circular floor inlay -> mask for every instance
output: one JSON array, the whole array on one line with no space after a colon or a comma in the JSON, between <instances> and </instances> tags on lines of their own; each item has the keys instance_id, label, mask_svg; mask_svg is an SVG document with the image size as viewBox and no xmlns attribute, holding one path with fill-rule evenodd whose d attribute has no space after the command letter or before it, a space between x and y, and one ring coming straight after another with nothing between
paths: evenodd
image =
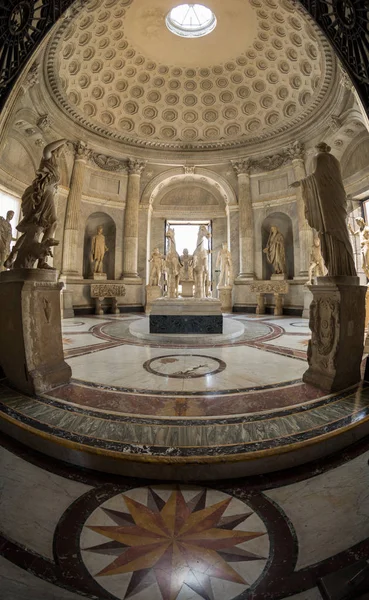
<instances>
[{"instance_id":1,"label":"circular floor inlay","mask_svg":"<svg viewBox=\"0 0 369 600\"><path fill-rule=\"evenodd\" d=\"M145 362L143 365L144 369L150 373L164 377L188 379L195 378L204 377L208 375L213 375L222 371L226 368L226 363L217 358L211 357L204 355L193 354L187 355L174 354L154 358Z\"/></svg>"},{"instance_id":2,"label":"circular floor inlay","mask_svg":"<svg viewBox=\"0 0 369 600\"><path fill-rule=\"evenodd\" d=\"M114 496L103 503L90 514L81 532L80 543L82 559L87 570L97 583L115 598L123 599L148 597L152 600L160 600L195 597L204 599L217 598L232 600L244 592L262 575L267 563L270 549L268 533L265 524L250 506L228 494L211 489L182 486L161 486L137 488Z\"/></svg>"}]
</instances>

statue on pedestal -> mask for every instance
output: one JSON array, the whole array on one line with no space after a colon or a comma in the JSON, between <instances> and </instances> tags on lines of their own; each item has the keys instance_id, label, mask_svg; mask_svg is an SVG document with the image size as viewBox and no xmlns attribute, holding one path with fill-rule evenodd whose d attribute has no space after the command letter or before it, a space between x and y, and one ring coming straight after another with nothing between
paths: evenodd
<instances>
[{"instance_id":1,"label":"statue on pedestal","mask_svg":"<svg viewBox=\"0 0 369 600\"><path fill-rule=\"evenodd\" d=\"M105 237L103 234L103 226L97 226L97 234L92 238L91 251L91 260L93 264L93 273L99 274L103 274L103 261L105 254L108 250L105 244Z\"/></svg>"},{"instance_id":2,"label":"statue on pedestal","mask_svg":"<svg viewBox=\"0 0 369 600\"><path fill-rule=\"evenodd\" d=\"M310 261L309 270L309 276L308 280L307 285L313 285L313 277L320 277L324 276L326 271L323 258L321 253L320 240L318 236L314 236L313 245L311 249Z\"/></svg>"},{"instance_id":3,"label":"statue on pedestal","mask_svg":"<svg viewBox=\"0 0 369 600\"><path fill-rule=\"evenodd\" d=\"M369 228L366 224L363 218L355 218L355 220L359 228L358 230L354 231L348 222L348 228L352 235L359 236L362 255L362 267L365 274L369 280Z\"/></svg>"},{"instance_id":4,"label":"statue on pedestal","mask_svg":"<svg viewBox=\"0 0 369 600\"><path fill-rule=\"evenodd\" d=\"M14 211L8 211L5 220L1 215L0 220L0 271L5 270L4 265L5 260L9 256L10 252L10 246L12 239L12 228L10 223L14 216Z\"/></svg>"},{"instance_id":5,"label":"statue on pedestal","mask_svg":"<svg viewBox=\"0 0 369 600\"><path fill-rule=\"evenodd\" d=\"M313 174L299 181L294 182L291 187L302 187L302 195L305 205L305 214L309 225L317 231L320 239L322 255L330 277L339 276L356 276L356 272L352 248L346 223L347 213L347 198L343 183L339 161L330 153L331 148L323 142L316 146L317 153L314 158L313 169Z\"/></svg>"},{"instance_id":6,"label":"statue on pedestal","mask_svg":"<svg viewBox=\"0 0 369 600\"><path fill-rule=\"evenodd\" d=\"M179 256L176 250L175 237L175 230L169 227L166 233L166 237L168 240L168 249L165 262L165 269L167 273L168 281L168 298L178 298L178 293L179 277L181 264Z\"/></svg>"},{"instance_id":7,"label":"statue on pedestal","mask_svg":"<svg viewBox=\"0 0 369 600\"><path fill-rule=\"evenodd\" d=\"M286 265L284 236L281 234L276 226L271 226L268 240L266 248L262 250L266 255L267 260L273 267L274 273L279 275L281 274L286 275L287 271Z\"/></svg>"},{"instance_id":8,"label":"statue on pedestal","mask_svg":"<svg viewBox=\"0 0 369 600\"><path fill-rule=\"evenodd\" d=\"M211 239L211 234L205 225L200 225L197 240L197 246L193 255L193 267L195 286L195 298L206 298L210 296L210 285L209 270L208 266L209 262L208 258L210 253L210 251L204 248L204 239Z\"/></svg>"},{"instance_id":9,"label":"statue on pedestal","mask_svg":"<svg viewBox=\"0 0 369 600\"><path fill-rule=\"evenodd\" d=\"M60 178L58 160L61 150L67 140L61 139L47 145L44 149L42 159L33 182L25 191L22 197L21 209L23 217L16 229L24 234L18 239L4 265L7 269L12 267L23 268L31 268L36 260L38 260L38 269L54 269L47 264L46 256L52 256L50 248L58 244L54 237L57 224L57 219L54 200ZM38 238L42 233L42 239L39 243Z\"/></svg>"},{"instance_id":10,"label":"statue on pedestal","mask_svg":"<svg viewBox=\"0 0 369 600\"><path fill-rule=\"evenodd\" d=\"M149 258L149 263L151 263L149 279L149 286L161 286L162 272L163 272L165 256L161 253L158 248L154 248L150 260Z\"/></svg>"},{"instance_id":11,"label":"statue on pedestal","mask_svg":"<svg viewBox=\"0 0 369 600\"><path fill-rule=\"evenodd\" d=\"M222 244L222 249L218 253L216 264L216 268L220 267L220 274L217 288L226 287L231 287L233 279L233 270L232 257L231 253L228 249L227 243L226 242Z\"/></svg>"}]
</instances>

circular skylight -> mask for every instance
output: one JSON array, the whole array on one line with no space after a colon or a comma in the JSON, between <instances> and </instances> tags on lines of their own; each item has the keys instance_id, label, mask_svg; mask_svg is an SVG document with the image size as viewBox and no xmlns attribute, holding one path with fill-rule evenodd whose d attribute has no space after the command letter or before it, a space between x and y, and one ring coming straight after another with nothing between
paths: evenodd
<instances>
[{"instance_id":1,"label":"circular skylight","mask_svg":"<svg viewBox=\"0 0 369 600\"><path fill-rule=\"evenodd\" d=\"M166 24L168 29L173 33L179 36L189 38L195 38L204 36L213 31L216 26L217 22L215 14L208 8L200 4L181 4L170 11L166 18Z\"/></svg>"}]
</instances>

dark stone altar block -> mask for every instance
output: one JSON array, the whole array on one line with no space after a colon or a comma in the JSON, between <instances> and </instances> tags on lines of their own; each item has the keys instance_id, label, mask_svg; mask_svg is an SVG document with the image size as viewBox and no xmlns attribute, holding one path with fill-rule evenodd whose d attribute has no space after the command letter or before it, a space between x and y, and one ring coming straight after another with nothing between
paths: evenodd
<instances>
[{"instance_id":1,"label":"dark stone altar block","mask_svg":"<svg viewBox=\"0 0 369 600\"><path fill-rule=\"evenodd\" d=\"M10 383L17 389L28 394L42 393L70 381L71 369L65 361L62 347L60 294L63 284L57 282L57 271L34 269L15 269L0 273L0 330L1 334L0 355L0 363Z\"/></svg>"},{"instance_id":2,"label":"dark stone altar block","mask_svg":"<svg viewBox=\"0 0 369 600\"><path fill-rule=\"evenodd\" d=\"M157 315L150 314L150 333L171 334L223 334L223 319L222 315Z\"/></svg>"}]
</instances>

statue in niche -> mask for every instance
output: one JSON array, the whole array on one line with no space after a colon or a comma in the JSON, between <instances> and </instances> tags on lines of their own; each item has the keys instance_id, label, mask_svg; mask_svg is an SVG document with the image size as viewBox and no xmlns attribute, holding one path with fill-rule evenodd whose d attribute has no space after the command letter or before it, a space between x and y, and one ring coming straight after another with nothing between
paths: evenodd
<instances>
[{"instance_id":1,"label":"statue in niche","mask_svg":"<svg viewBox=\"0 0 369 600\"><path fill-rule=\"evenodd\" d=\"M231 253L228 249L227 243L225 241L222 245L222 249L218 253L216 264L217 269L220 267L220 274L217 288L226 287L231 287L233 279L233 270L232 257Z\"/></svg>"},{"instance_id":2,"label":"statue in niche","mask_svg":"<svg viewBox=\"0 0 369 600\"><path fill-rule=\"evenodd\" d=\"M0 271L5 270L4 263L6 259L10 253L10 246L12 239L12 232L11 221L14 216L14 211L11 210L6 213L6 218L0 217Z\"/></svg>"},{"instance_id":3,"label":"statue in niche","mask_svg":"<svg viewBox=\"0 0 369 600\"><path fill-rule=\"evenodd\" d=\"M66 140L62 139L47 145L43 151L43 156L35 178L31 185L26 189L22 197L21 209L23 217L16 229L23 235L18 239L4 265L7 268L31 268L38 259L37 268L56 270L47 264L47 256L52 256L51 247L59 244L54 238L57 223L57 219L54 199L60 177L58 159ZM41 243L37 240L42 233Z\"/></svg>"},{"instance_id":4,"label":"statue in niche","mask_svg":"<svg viewBox=\"0 0 369 600\"><path fill-rule=\"evenodd\" d=\"M309 270L309 275L307 285L313 285L313 278L318 277L322 277L325 275L326 271L323 257L321 253L320 240L318 236L315 236L313 242L311 250Z\"/></svg>"},{"instance_id":5,"label":"statue in niche","mask_svg":"<svg viewBox=\"0 0 369 600\"><path fill-rule=\"evenodd\" d=\"M180 258L181 263L182 265L180 271L180 281L193 281L193 256L189 254L188 248L184 248L183 253Z\"/></svg>"},{"instance_id":6,"label":"statue in niche","mask_svg":"<svg viewBox=\"0 0 369 600\"><path fill-rule=\"evenodd\" d=\"M266 248L262 250L266 255L267 260L273 267L275 274L287 274L285 251L285 244L283 235L276 226L271 226L268 240Z\"/></svg>"},{"instance_id":7,"label":"statue in niche","mask_svg":"<svg viewBox=\"0 0 369 600\"><path fill-rule=\"evenodd\" d=\"M355 219L356 222L359 228L358 230L354 231L350 224L348 222L348 228L352 235L359 236L360 244L362 255L362 267L365 274L369 280L369 228L366 224L363 218L360 217Z\"/></svg>"},{"instance_id":8,"label":"statue in niche","mask_svg":"<svg viewBox=\"0 0 369 600\"><path fill-rule=\"evenodd\" d=\"M356 276L356 272L352 248L346 223L347 213L347 198L343 184L339 161L330 153L331 149L326 143L322 142L316 146L317 153L314 158L313 169L313 174L299 181L294 182L290 187L297 187L301 186L303 199L305 204L305 215L309 225L317 231L320 239L322 255L330 277L339 276Z\"/></svg>"},{"instance_id":9,"label":"statue in niche","mask_svg":"<svg viewBox=\"0 0 369 600\"><path fill-rule=\"evenodd\" d=\"M167 276L167 294L169 298L178 298L178 292L179 276L181 264L179 256L176 250L175 236L175 232L174 228L169 227L166 233L166 237L168 241L168 248L165 263L165 269Z\"/></svg>"},{"instance_id":10,"label":"statue in niche","mask_svg":"<svg viewBox=\"0 0 369 600\"><path fill-rule=\"evenodd\" d=\"M93 264L93 273L102 274L103 272L103 261L105 254L108 250L105 244L105 237L103 234L103 226L97 226L97 231L96 235L92 238L91 251L91 260Z\"/></svg>"},{"instance_id":11,"label":"statue in niche","mask_svg":"<svg viewBox=\"0 0 369 600\"><path fill-rule=\"evenodd\" d=\"M150 260L149 258L149 263L151 263L149 279L149 286L160 286L161 284L162 275L164 268L164 264L165 256L160 252L158 248L154 248Z\"/></svg>"}]
</instances>

